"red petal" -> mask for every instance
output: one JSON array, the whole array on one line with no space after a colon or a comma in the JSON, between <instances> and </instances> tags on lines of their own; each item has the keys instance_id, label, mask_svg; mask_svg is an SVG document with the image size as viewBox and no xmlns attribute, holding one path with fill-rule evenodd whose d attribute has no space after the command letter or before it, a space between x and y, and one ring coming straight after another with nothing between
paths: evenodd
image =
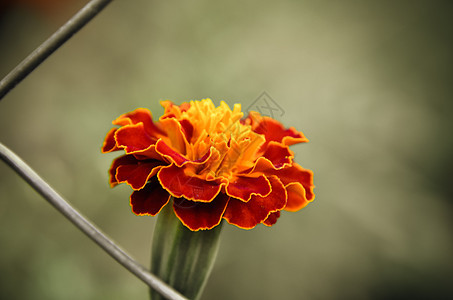
<instances>
[{"instance_id":1,"label":"red petal","mask_svg":"<svg viewBox=\"0 0 453 300\"><path fill-rule=\"evenodd\" d=\"M272 212L263 223L263 224L267 226L271 226L275 224L280 216L280 211L275 211L277 212Z\"/></svg>"},{"instance_id":2,"label":"red petal","mask_svg":"<svg viewBox=\"0 0 453 300\"><path fill-rule=\"evenodd\" d=\"M119 183L116 177L117 168L123 165L133 165L137 164L137 159L132 155L124 155L113 160L112 164L109 170L110 179L109 180L111 187L115 186Z\"/></svg>"},{"instance_id":3,"label":"red petal","mask_svg":"<svg viewBox=\"0 0 453 300\"><path fill-rule=\"evenodd\" d=\"M140 122L145 124L148 125L152 122L151 112L147 109L141 108L139 108L133 111L122 115L112 122L115 125L125 126L126 125L131 125L140 123Z\"/></svg>"},{"instance_id":4,"label":"red petal","mask_svg":"<svg viewBox=\"0 0 453 300\"><path fill-rule=\"evenodd\" d=\"M182 166L182 165L189 160L185 158L185 157L178 152L174 150L169 146L162 140L159 140L156 144L156 151L161 155L167 158L178 166Z\"/></svg>"},{"instance_id":5,"label":"red petal","mask_svg":"<svg viewBox=\"0 0 453 300\"><path fill-rule=\"evenodd\" d=\"M158 154L166 158L171 162L175 164L176 166L181 167L187 163L187 164L196 165L204 164L210 158L212 154L211 149L200 158L196 160L192 161L191 161L187 159L182 155L178 152L174 150L166 144L163 140L159 140L156 144L156 150Z\"/></svg>"},{"instance_id":6,"label":"red petal","mask_svg":"<svg viewBox=\"0 0 453 300\"><path fill-rule=\"evenodd\" d=\"M180 105L179 106L174 104L173 102L169 100L164 100L166 101L161 101L160 103L164 108L164 113L160 118L160 120L167 118L173 117L180 118L181 112L187 111L190 107L190 103L186 102L185 102ZM177 116L175 114L176 112Z\"/></svg>"},{"instance_id":7,"label":"red petal","mask_svg":"<svg viewBox=\"0 0 453 300\"><path fill-rule=\"evenodd\" d=\"M274 172L281 180L286 187L291 183L299 182L304 188L306 199L311 202L314 198L314 194L313 191L314 187L313 182L313 173L311 170L305 169L295 163L291 167L278 170Z\"/></svg>"},{"instance_id":8,"label":"red petal","mask_svg":"<svg viewBox=\"0 0 453 300\"><path fill-rule=\"evenodd\" d=\"M293 155L289 149L288 146L283 145L276 142L271 142L267 144L267 148L264 153L263 156L264 157L271 161L275 168L277 169L282 168L286 166L290 166L292 162Z\"/></svg>"},{"instance_id":9,"label":"red petal","mask_svg":"<svg viewBox=\"0 0 453 300\"><path fill-rule=\"evenodd\" d=\"M227 195L220 193L212 202L208 203L196 202L184 199L185 198L174 198L174 202L173 206L176 215L186 227L194 231L200 230L211 229L220 223L228 202L229 197Z\"/></svg>"},{"instance_id":10,"label":"red petal","mask_svg":"<svg viewBox=\"0 0 453 300\"><path fill-rule=\"evenodd\" d=\"M306 197L306 195L305 188L298 182L294 183L291 183L286 186L286 188L288 195L287 206L286 204L285 210L290 211L297 211L301 209L306 206L309 202Z\"/></svg>"},{"instance_id":11,"label":"red petal","mask_svg":"<svg viewBox=\"0 0 453 300\"><path fill-rule=\"evenodd\" d=\"M230 196L241 200L245 202L249 201L253 195L267 196L271 191L271 186L268 179L263 175L258 176L260 177L253 177L237 176L234 180L229 182L226 188L226 193Z\"/></svg>"},{"instance_id":12,"label":"red petal","mask_svg":"<svg viewBox=\"0 0 453 300\"><path fill-rule=\"evenodd\" d=\"M164 161L168 162L166 160L161 154L157 153L155 145L152 145L146 149L142 151L138 151L133 153L134 156L139 160L153 159L156 160Z\"/></svg>"},{"instance_id":13,"label":"red petal","mask_svg":"<svg viewBox=\"0 0 453 300\"><path fill-rule=\"evenodd\" d=\"M131 186L135 190L139 190L143 188L151 177L155 175L163 164L163 162L155 160L147 160L143 161L137 161L136 164L122 165L117 168L116 174L116 178L119 183L125 182Z\"/></svg>"},{"instance_id":14,"label":"red petal","mask_svg":"<svg viewBox=\"0 0 453 300\"><path fill-rule=\"evenodd\" d=\"M138 215L149 215L153 216L160 212L161 209L169 202L170 196L167 191L162 188L157 180L153 180L146 185L143 189L138 191L134 191L131 195L130 199L130 203L132 207L133 212Z\"/></svg>"},{"instance_id":15,"label":"red petal","mask_svg":"<svg viewBox=\"0 0 453 300\"><path fill-rule=\"evenodd\" d=\"M282 182L286 186L290 185L289 184L298 182L304 187L306 199L309 201L313 200L315 196L313 192L314 187L313 182L313 173L311 170L305 169L296 163L293 163L292 166L276 170L271 162L267 159L261 156L257 161L255 167L251 170L249 174L252 174L256 172L263 173L268 176L273 175L277 176Z\"/></svg>"},{"instance_id":16,"label":"red petal","mask_svg":"<svg viewBox=\"0 0 453 300\"><path fill-rule=\"evenodd\" d=\"M125 148L126 153L130 154L134 152L141 151L145 150L155 143L155 140L150 137L145 131L143 123L138 124L125 126L117 130L115 134L115 138L119 147Z\"/></svg>"},{"instance_id":17,"label":"red petal","mask_svg":"<svg viewBox=\"0 0 453 300\"><path fill-rule=\"evenodd\" d=\"M184 197L189 200L204 202L211 202L220 192L222 184L219 180L213 181L207 181L194 176L196 174L185 175L184 168L180 168L174 165L169 165L171 166L161 168L157 175L161 184L169 193L178 198L180 197Z\"/></svg>"},{"instance_id":18,"label":"red petal","mask_svg":"<svg viewBox=\"0 0 453 300\"><path fill-rule=\"evenodd\" d=\"M257 133L265 135L267 142L273 141L280 142L288 146L298 143L308 142L308 139L300 132L299 132L292 127L286 130L281 123L274 119L267 117L259 117L253 129Z\"/></svg>"},{"instance_id":19,"label":"red petal","mask_svg":"<svg viewBox=\"0 0 453 300\"><path fill-rule=\"evenodd\" d=\"M278 211L285 208L287 196L285 188L278 178L274 177L269 178L272 188L272 192L267 197L253 196L250 201L246 202L232 198L231 197L223 217L230 223L244 229L250 229L267 219L270 213Z\"/></svg>"},{"instance_id":20,"label":"red petal","mask_svg":"<svg viewBox=\"0 0 453 300\"><path fill-rule=\"evenodd\" d=\"M192 124L189 120L185 119L181 119L183 120L179 120L179 122L181 125L182 129L187 141L190 142L193 135L194 128Z\"/></svg>"},{"instance_id":21,"label":"red petal","mask_svg":"<svg viewBox=\"0 0 453 300\"><path fill-rule=\"evenodd\" d=\"M302 169L301 182L301 183L305 189L306 197L308 201L310 201L314 200L315 196L313 191L314 187L313 180L313 172L310 170L300 168Z\"/></svg>"},{"instance_id":22,"label":"red petal","mask_svg":"<svg viewBox=\"0 0 453 300\"><path fill-rule=\"evenodd\" d=\"M151 112L147 109L139 108L131 112L121 115L120 117L113 121L113 124L122 126L140 124L138 123L143 123L145 129L147 133L151 136L156 137L165 136L165 132L160 128L152 121L152 117Z\"/></svg>"},{"instance_id":23,"label":"red petal","mask_svg":"<svg viewBox=\"0 0 453 300\"><path fill-rule=\"evenodd\" d=\"M116 146L116 142L114 137L115 133L117 130L117 128L114 128L110 129L105 138L102 148L102 153L108 153L114 151L121 150Z\"/></svg>"}]
</instances>

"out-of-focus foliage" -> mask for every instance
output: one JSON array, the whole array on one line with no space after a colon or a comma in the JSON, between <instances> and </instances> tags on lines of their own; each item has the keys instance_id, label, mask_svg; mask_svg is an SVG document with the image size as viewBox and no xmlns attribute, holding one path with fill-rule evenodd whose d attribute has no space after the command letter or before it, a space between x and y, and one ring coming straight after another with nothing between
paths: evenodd
<instances>
[{"instance_id":1,"label":"out-of-focus foliage","mask_svg":"<svg viewBox=\"0 0 453 300\"><path fill-rule=\"evenodd\" d=\"M315 172L316 201L298 213L288 213L272 228L261 227L249 232L225 226L218 258L203 299L441 299L452 293L448 280L453 275L452 184L452 63L453 55L451 5L448 1L204 1L141 1L115 1L102 13L0 102L0 140L20 155L74 205L142 263L148 266L151 237L155 218L134 216L130 211L127 185L110 189L107 182L107 170L114 155L100 155L100 146L113 118L137 107L149 107L157 117L162 111L157 101L168 98L176 102L211 97L215 102L242 103L245 109L265 90L286 112L278 120L305 132L311 143L295 147L296 161ZM4 165L0 163L0 299L148 299L147 287L122 268L70 224ZM72 7L53 16L17 8L3 12L0 21L0 76L4 75L57 28L62 16L69 16L77 10Z\"/></svg>"}]
</instances>

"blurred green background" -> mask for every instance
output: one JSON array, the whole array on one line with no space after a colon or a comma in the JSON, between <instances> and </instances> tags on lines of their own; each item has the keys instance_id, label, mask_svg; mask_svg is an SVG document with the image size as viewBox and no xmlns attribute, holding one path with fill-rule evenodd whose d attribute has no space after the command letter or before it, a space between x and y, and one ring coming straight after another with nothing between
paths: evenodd
<instances>
[{"instance_id":1,"label":"blurred green background","mask_svg":"<svg viewBox=\"0 0 453 300\"><path fill-rule=\"evenodd\" d=\"M114 117L138 107L149 107L157 118L162 112L158 100L170 99L176 102L211 97L214 102L241 103L245 109L265 90L286 112L279 120L304 132L311 143L293 146L297 162L315 172L316 200L298 213L284 213L276 225L270 228L262 226L250 231L225 226L218 258L202 299L451 299L453 274L452 101L453 22L451 1L294 1L175 1L122 1L112 4L0 102L0 141L16 152L77 208L143 264L148 266L154 217L136 217L130 210L128 199L131 189L125 185L110 189L107 182L107 170L115 154L101 155L100 147ZM0 299L148 299L147 287L110 258L51 207L4 164L0 162ZM0 74L1 78L83 5L83 1L66 2L53 9L28 6L3 6L0 19Z\"/></svg>"}]
</instances>

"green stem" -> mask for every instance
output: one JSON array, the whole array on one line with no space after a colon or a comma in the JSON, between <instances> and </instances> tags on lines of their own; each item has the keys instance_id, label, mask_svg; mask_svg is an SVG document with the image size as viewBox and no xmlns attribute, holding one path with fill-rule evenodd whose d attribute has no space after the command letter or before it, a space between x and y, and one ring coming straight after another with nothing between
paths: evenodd
<instances>
[{"instance_id":1,"label":"green stem","mask_svg":"<svg viewBox=\"0 0 453 300\"><path fill-rule=\"evenodd\" d=\"M199 299L213 266L218 249L222 223L210 230L192 231L183 225L176 216L173 210L172 204L170 201L159 214L154 233L152 249L151 266L151 272L155 274L171 286L190 299ZM166 299L151 289L151 299L155 300L160 299Z\"/></svg>"}]
</instances>

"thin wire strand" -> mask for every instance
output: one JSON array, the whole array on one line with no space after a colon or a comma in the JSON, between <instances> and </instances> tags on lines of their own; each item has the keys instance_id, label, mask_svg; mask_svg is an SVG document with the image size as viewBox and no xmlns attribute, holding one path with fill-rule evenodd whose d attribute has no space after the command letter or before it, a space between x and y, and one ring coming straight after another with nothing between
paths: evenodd
<instances>
[{"instance_id":1,"label":"thin wire strand","mask_svg":"<svg viewBox=\"0 0 453 300\"><path fill-rule=\"evenodd\" d=\"M61 46L92 19L113 0L92 0L87 4L60 28L49 38L37 48L27 57L8 74L4 78L0 83L0 100L8 93L56 50Z\"/></svg>"},{"instance_id":2,"label":"thin wire strand","mask_svg":"<svg viewBox=\"0 0 453 300\"><path fill-rule=\"evenodd\" d=\"M84 217L67 202L53 189L32 169L19 157L0 142L0 158L4 161L52 205L69 220L103 249L118 262L136 276L152 288L159 292L163 296L169 299L180 300L188 300L185 297L170 287L156 276L151 273L144 267L133 259L95 226Z\"/></svg>"}]
</instances>

